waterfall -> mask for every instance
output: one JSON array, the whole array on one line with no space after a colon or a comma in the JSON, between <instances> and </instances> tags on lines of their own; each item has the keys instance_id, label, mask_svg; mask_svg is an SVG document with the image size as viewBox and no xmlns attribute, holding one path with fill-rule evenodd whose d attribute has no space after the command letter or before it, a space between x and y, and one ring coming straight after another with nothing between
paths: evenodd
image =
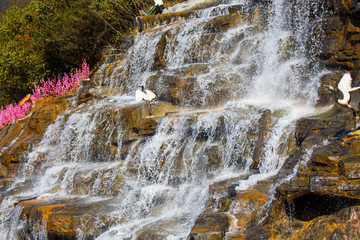
<instances>
[{"instance_id":1,"label":"waterfall","mask_svg":"<svg viewBox=\"0 0 360 240\"><path fill-rule=\"evenodd\" d=\"M21 207L13 207L23 199L34 199L71 200L85 204L101 203L98 210L82 217L85 222L87 216L92 225L90 234L80 226L77 230L78 239L84 239L91 234L99 239L141 239L141 234L155 228L157 236L162 239L187 239L196 219L204 210L209 194L209 187L217 181L234 178L239 190L249 189L259 181L276 175L285 162L296 119L312 112L316 101L321 69L311 58L317 47L312 36L314 16L310 16L310 9L321 9L320 3L311 0L293 1L293 5L284 0L264 1L263 5L241 0L229 1L195 12L192 18L147 30L137 35L122 64L100 82L99 91L105 86L118 90L92 104L83 104L65 112L49 127L40 143L27 153L27 160L21 168L22 174L8 191L18 192L16 197L5 197L1 205L0 234L8 239L15 239L29 228L20 217ZM127 125L120 110L135 105L134 90L139 84L155 88L158 94L166 97L170 79L180 75L192 79L190 90L196 99L184 95L176 102L182 109L162 116L153 135L142 138L129 138L130 144L123 142ZM221 32L208 24L215 19L227 15L234 5L244 17L238 23ZM46 220L41 220L31 233L33 239L46 239ZM163 53L162 58L157 60L160 47ZM254 158L257 162L254 168Z\"/></svg>"}]
</instances>

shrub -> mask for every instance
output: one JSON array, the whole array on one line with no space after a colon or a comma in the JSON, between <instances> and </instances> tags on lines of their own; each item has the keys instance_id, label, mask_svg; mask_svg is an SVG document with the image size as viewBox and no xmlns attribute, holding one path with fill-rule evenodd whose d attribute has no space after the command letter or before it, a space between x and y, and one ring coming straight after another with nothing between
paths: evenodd
<instances>
[{"instance_id":1,"label":"shrub","mask_svg":"<svg viewBox=\"0 0 360 240\"><path fill-rule=\"evenodd\" d=\"M34 86L33 94L30 98L33 103L34 102L39 99L49 96L55 96L67 93L69 91L79 86L81 80L89 77L89 66L84 59L81 70L76 69L68 74L66 73L62 74L57 80L54 76L54 80L49 79L48 78L46 82L43 78L40 82L40 86L33 82ZM13 103L6 106L5 108L1 107L0 110L0 128L3 128L6 124L10 123L15 120L25 117L30 110L32 106L31 102L26 102L23 104L17 104Z\"/></svg>"},{"instance_id":2,"label":"shrub","mask_svg":"<svg viewBox=\"0 0 360 240\"><path fill-rule=\"evenodd\" d=\"M6 106L5 110L2 106L0 109L0 128L3 128L5 124L10 123L14 120L16 119L20 119L26 116L26 115L30 110L32 106L33 105L29 102L27 102L20 106L19 105L14 103L7 106Z\"/></svg>"},{"instance_id":3,"label":"shrub","mask_svg":"<svg viewBox=\"0 0 360 240\"><path fill-rule=\"evenodd\" d=\"M86 59L90 66L94 66L101 58L103 49L117 48L125 36L130 33L139 10L154 2L151 0L43 0L39 1L32 1L24 8L13 6L4 14L0 17L0 106L4 106L10 103L17 102L33 88L32 82L45 78L51 77L51 73L68 72L81 64L82 59Z\"/></svg>"},{"instance_id":4,"label":"shrub","mask_svg":"<svg viewBox=\"0 0 360 240\"><path fill-rule=\"evenodd\" d=\"M66 73L60 75L58 79L54 76L53 80L48 78L46 82L43 78L40 82L40 86L33 82L34 86L33 95L31 96L31 100L34 101L47 96L54 96L64 94L70 90L79 86L81 80L89 77L89 66L84 59L81 70L76 69L68 74Z\"/></svg>"}]
</instances>

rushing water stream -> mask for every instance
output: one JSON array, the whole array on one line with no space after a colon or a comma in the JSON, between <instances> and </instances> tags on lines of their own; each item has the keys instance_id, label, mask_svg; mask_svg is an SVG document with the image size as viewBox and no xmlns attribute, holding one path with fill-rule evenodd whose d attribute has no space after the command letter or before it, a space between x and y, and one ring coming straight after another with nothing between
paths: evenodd
<instances>
[{"instance_id":1,"label":"rushing water stream","mask_svg":"<svg viewBox=\"0 0 360 240\"><path fill-rule=\"evenodd\" d=\"M250 6L252 1L228 1L218 6L198 11L194 18L144 31L136 36L134 45L128 52L125 61L107 78L102 79L101 84L120 89L117 93L107 96L93 104L84 104L70 110L58 117L55 123L48 128L41 142L27 156L27 163L22 166L23 174L9 191L20 191L15 197L6 197L1 205L0 230L0 239L16 239L27 226L20 218L21 208L13 205L21 199L80 199L85 203L103 202L104 208L95 217L94 232L101 233L97 239L135 239L145 229L155 228L160 239L186 239L196 219L203 210L209 195L209 186L219 180L248 176L237 183L239 189L247 189L260 180L276 175L284 163L288 149L286 144L291 136L296 119L313 111L313 104L317 99L318 77L320 70L310 57L314 49L307 47L312 33L309 8L320 8L319 3L310 0L294 1L294 6L284 0L276 0L259 6ZM168 79L185 72L194 65L204 70L194 72L196 100L185 96L178 102L184 109L162 117L153 136L135 140L125 154L121 152L124 127L121 122L108 117L108 112L136 104L133 90L139 85L148 86L154 75L158 80L153 87L160 96L168 86ZM245 20L224 32L212 31L207 23L217 17L228 14L230 6L241 6ZM209 102L224 84L229 84L230 93L225 102L214 108L209 109ZM158 42L163 40L166 32L163 66L162 70L153 70ZM42 220L31 234L34 239L46 239L46 221ZM264 139L259 139L262 119L268 116L271 120ZM252 172L250 166L256 153L258 160L258 172ZM118 149L110 155L106 154L109 147L115 141ZM83 240L89 234L79 227L78 238ZM102 228L106 221L112 224L111 229ZM255 148L258 141L263 141L261 150ZM210 36L211 41L204 42L204 36ZM96 135L100 125L102 136ZM100 148L96 154L92 152L94 148Z\"/></svg>"}]
</instances>

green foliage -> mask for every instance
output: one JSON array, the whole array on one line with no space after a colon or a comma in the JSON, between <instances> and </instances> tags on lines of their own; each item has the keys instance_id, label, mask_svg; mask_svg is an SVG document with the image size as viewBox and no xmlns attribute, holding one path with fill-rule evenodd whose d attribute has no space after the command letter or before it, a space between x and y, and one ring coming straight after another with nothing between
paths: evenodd
<instances>
[{"instance_id":1,"label":"green foliage","mask_svg":"<svg viewBox=\"0 0 360 240\"><path fill-rule=\"evenodd\" d=\"M15 100L19 100L23 95L31 89L31 83L29 80L39 79L46 74L44 61L41 59L41 55L34 50L32 42L33 29L32 26L32 19L33 9L29 7L29 12L25 12L14 5L3 17L0 27L0 105L4 105Z\"/></svg>"},{"instance_id":2,"label":"green foliage","mask_svg":"<svg viewBox=\"0 0 360 240\"><path fill-rule=\"evenodd\" d=\"M13 6L2 16L0 27L0 106L18 101L31 91L33 81L37 83L42 79L61 72L68 72L75 68L79 67L85 58L91 67L99 60L103 49L109 46L115 47L119 45L125 35L129 33L134 23L134 19L138 14L138 10L152 4L152 0L141 1L137 0L44 0L40 1L34 0L24 8Z\"/></svg>"},{"instance_id":3,"label":"green foliage","mask_svg":"<svg viewBox=\"0 0 360 240\"><path fill-rule=\"evenodd\" d=\"M11 5L15 5L19 7L24 7L32 0L0 0L0 17L1 19L1 14L6 12L6 11Z\"/></svg>"}]
</instances>

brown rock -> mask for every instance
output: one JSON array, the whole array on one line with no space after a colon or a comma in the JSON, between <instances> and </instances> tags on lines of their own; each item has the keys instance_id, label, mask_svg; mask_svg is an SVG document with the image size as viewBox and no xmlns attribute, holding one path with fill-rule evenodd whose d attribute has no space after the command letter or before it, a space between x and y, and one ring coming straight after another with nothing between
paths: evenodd
<instances>
[{"instance_id":1,"label":"brown rock","mask_svg":"<svg viewBox=\"0 0 360 240\"><path fill-rule=\"evenodd\" d=\"M16 121L12 124L7 126L1 130L0 147L2 150L0 154L1 168L1 176L4 177L13 176L17 169L18 165L23 159L23 154L32 146L41 140L43 134L49 125L53 123L58 115L66 110L71 105L71 99L64 97L60 97L56 98L47 98L37 101L28 115L24 118ZM72 96L74 92L70 92L68 96Z\"/></svg>"},{"instance_id":2,"label":"brown rock","mask_svg":"<svg viewBox=\"0 0 360 240\"><path fill-rule=\"evenodd\" d=\"M260 158L262 153L261 149L263 149L265 140L269 138L271 134L271 130L270 129L272 126L271 110L265 110L262 116L259 121L259 128L258 126L259 132L258 137L255 146L253 157L253 161L251 167L251 169L258 170L258 166Z\"/></svg>"},{"instance_id":3,"label":"brown rock","mask_svg":"<svg viewBox=\"0 0 360 240\"><path fill-rule=\"evenodd\" d=\"M206 239L207 240L215 240L220 239L218 240L224 239L225 235L225 233L229 225L229 221L227 215L223 213L205 212L199 216L196 221L193 227L189 237L192 240Z\"/></svg>"},{"instance_id":4,"label":"brown rock","mask_svg":"<svg viewBox=\"0 0 360 240\"><path fill-rule=\"evenodd\" d=\"M343 160L339 163L340 167L340 169L344 175L347 179L360 179L360 156L354 156Z\"/></svg>"},{"instance_id":5,"label":"brown rock","mask_svg":"<svg viewBox=\"0 0 360 240\"><path fill-rule=\"evenodd\" d=\"M50 239L76 239L79 233L79 229L85 235L83 237L92 238L98 235L109 227L111 226L111 221L117 221L106 216L107 209L105 202L86 203L79 199L54 201L50 201L43 199L37 200L29 200L20 202L19 205L23 208L20 219L28 221L29 223L24 230L25 232L36 231L37 227L42 225L43 222L46 222L46 227L47 237Z\"/></svg>"}]
</instances>

